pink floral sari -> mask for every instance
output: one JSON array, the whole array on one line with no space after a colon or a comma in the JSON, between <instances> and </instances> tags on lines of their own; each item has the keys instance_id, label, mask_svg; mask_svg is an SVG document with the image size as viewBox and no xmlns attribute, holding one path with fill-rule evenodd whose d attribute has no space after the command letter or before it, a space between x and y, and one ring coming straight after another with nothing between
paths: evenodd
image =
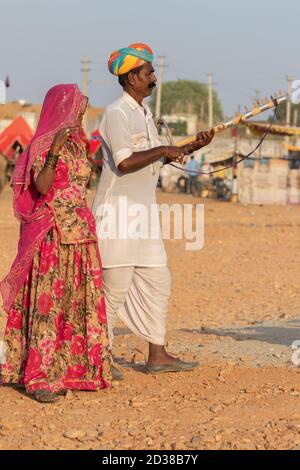
<instances>
[{"instance_id":1,"label":"pink floral sari","mask_svg":"<svg viewBox=\"0 0 300 470\"><path fill-rule=\"evenodd\" d=\"M38 128L28 151L22 155L13 177L14 199L15 212L21 221L21 229L18 254L10 272L0 286L8 316L4 338L5 350L5 359L1 367L0 380L3 384L16 383L25 385L28 392L33 393L37 390L59 391L63 389L86 390L98 390L109 387L111 358L109 348L105 304L102 286L102 272L94 219L86 204L86 185L90 171L84 145L80 133L73 135L70 143L62 147L52 187L47 196L41 196L35 188L34 181L44 166L46 154L58 130L75 124L82 104L86 99L75 85L59 85L50 90L45 99Z\"/></svg>"},{"instance_id":2,"label":"pink floral sari","mask_svg":"<svg viewBox=\"0 0 300 470\"><path fill-rule=\"evenodd\" d=\"M17 257L14 261L10 272L0 284L0 290L3 300L4 308L8 311L14 301L28 274L34 254L48 231L54 224L54 218L49 208L43 204L35 187L32 180L32 167L37 157L49 149L57 132L62 128L75 126L76 120L82 105L87 99L80 91L77 85L62 85L55 86L48 91L44 101L38 126L33 138L28 148L19 158L13 176L12 183L14 194L14 207L16 216L20 219L21 225Z\"/></svg>"}]
</instances>

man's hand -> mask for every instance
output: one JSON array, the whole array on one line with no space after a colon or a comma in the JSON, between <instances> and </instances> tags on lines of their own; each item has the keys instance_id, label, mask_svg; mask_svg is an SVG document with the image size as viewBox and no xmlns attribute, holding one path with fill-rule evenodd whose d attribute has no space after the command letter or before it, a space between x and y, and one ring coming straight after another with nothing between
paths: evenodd
<instances>
[{"instance_id":1,"label":"man's hand","mask_svg":"<svg viewBox=\"0 0 300 470\"><path fill-rule=\"evenodd\" d=\"M185 155L186 153L185 148L182 148L174 146L166 146L166 152L165 156L167 159L167 161L174 161L178 163L182 163Z\"/></svg>"},{"instance_id":2,"label":"man's hand","mask_svg":"<svg viewBox=\"0 0 300 470\"><path fill-rule=\"evenodd\" d=\"M212 140L215 134L213 129L209 131L207 131L199 132L197 135L197 140L196 140L198 148L201 148L207 146Z\"/></svg>"},{"instance_id":3,"label":"man's hand","mask_svg":"<svg viewBox=\"0 0 300 470\"><path fill-rule=\"evenodd\" d=\"M182 163L184 159L185 149L175 146L159 146L145 151L135 152L129 157L121 162L118 166L118 170L122 173L126 174L143 168L155 162L161 158L161 157L165 157L167 163L175 162Z\"/></svg>"},{"instance_id":4,"label":"man's hand","mask_svg":"<svg viewBox=\"0 0 300 470\"><path fill-rule=\"evenodd\" d=\"M206 146L210 143L213 138L215 133L213 129L212 130L199 132L196 137L196 140L182 147L179 148L181 148L183 153L186 155L190 154Z\"/></svg>"}]
</instances>

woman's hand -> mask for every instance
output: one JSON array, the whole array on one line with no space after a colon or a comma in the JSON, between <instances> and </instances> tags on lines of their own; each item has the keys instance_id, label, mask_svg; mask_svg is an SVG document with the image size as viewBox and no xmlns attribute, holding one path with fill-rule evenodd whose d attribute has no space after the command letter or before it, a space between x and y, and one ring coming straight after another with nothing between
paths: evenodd
<instances>
[{"instance_id":1,"label":"woman's hand","mask_svg":"<svg viewBox=\"0 0 300 470\"><path fill-rule=\"evenodd\" d=\"M58 155L61 149L68 139L70 135L77 128L75 127L68 127L60 130L58 132L55 136L53 142L51 146L50 153L54 155Z\"/></svg>"}]
</instances>

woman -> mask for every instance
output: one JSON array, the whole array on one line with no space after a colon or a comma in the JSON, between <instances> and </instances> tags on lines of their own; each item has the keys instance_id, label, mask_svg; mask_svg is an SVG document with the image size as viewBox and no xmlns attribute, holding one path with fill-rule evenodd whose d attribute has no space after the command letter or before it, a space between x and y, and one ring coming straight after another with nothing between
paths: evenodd
<instances>
[{"instance_id":1,"label":"woman","mask_svg":"<svg viewBox=\"0 0 300 470\"><path fill-rule=\"evenodd\" d=\"M21 219L21 227L18 254L8 275L0 285L3 301L8 317L4 340L5 359L1 369L1 382L5 384L14 383L25 385L27 392L40 402L53 402L68 389L79 390L98 390L110 386L110 362L105 305L102 290L102 271L94 220L86 202L86 185L90 174L82 128L82 122L88 101L80 92L76 85L58 85L49 90L45 98L37 129L27 151L19 159L13 176L14 202L15 213Z\"/></svg>"}]
</instances>

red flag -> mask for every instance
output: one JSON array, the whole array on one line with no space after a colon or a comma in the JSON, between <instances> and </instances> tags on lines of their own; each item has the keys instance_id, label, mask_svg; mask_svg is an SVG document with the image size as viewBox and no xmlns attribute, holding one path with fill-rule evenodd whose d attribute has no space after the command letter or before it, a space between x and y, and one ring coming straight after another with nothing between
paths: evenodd
<instances>
[{"instance_id":1,"label":"red flag","mask_svg":"<svg viewBox=\"0 0 300 470\"><path fill-rule=\"evenodd\" d=\"M89 143L89 151L91 155L95 155L101 146L101 139L100 134L98 130L95 130L91 135Z\"/></svg>"}]
</instances>

